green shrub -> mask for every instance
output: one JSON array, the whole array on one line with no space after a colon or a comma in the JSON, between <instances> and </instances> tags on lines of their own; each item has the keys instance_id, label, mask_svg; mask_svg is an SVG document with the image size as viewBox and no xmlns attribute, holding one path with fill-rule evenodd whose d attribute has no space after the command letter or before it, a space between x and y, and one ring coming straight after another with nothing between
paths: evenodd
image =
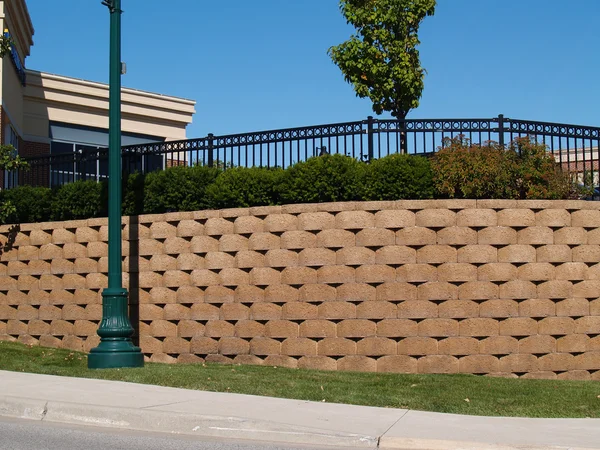
<instances>
[{"instance_id":1,"label":"green shrub","mask_svg":"<svg viewBox=\"0 0 600 450\"><path fill-rule=\"evenodd\" d=\"M524 199L563 199L573 197L578 198L580 194L577 186L568 171L563 172L553 156L547 151L547 147L543 144L537 143L533 138L520 138L511 143L510 150L517 155L518 166L515 176L519 198Z\"/></svg>"},{"instance_id":2,"label":"green shrub","mask_svg":"<svg viewBox=\"0 0 600 450\"><path fill-rule=\"evenodd\" d=\"M172 167L165 170L153 172L146 175L145 180L143 207L144 213L148 214L175 211L190 211L206 209L210 206L206 197L206 188L214 182L220 172L219 169L199 165L190 167Z\"/></svg>"},{"instance_id":3,"label":"green shrub","mask_svg":"<svg viewBox=\"0 0 600 450\"><path fill-rule=\"evenodd\" d=\"M279 189L283 173L283 169L251 168L238 167L225 170L219 175L213 184L208 187L206 192L209 203L214 208L226 208L274 205L279 203Z\"/></svg>"},{"instance_id":4,"label":"green shrub","mask_svg":"<svg viewBox=\"0 0 600 450\"><path fill-rule=\"evenodd\" d=\"M54 220L73 220L106 216L107 214L106 189L106 184L93 181L77 181L77 182L66 184L56 190L53 197L51 219Z\"/></svg>"},{"instance_id":5,"label":"green shrub","mask_svg":"<svg viewBox=\"0 0 600 450\"><path fill-rule=\"evenodd\" d=\"M145 175L136 172L125 176L122 183L123 199L122 211L123 215L139 215L144 213L144 197Z\"/></svg>"},{"instance_id":6,"label":"green shrub","mask_svg":"<svg viewBox=\"0 0 600 450\"><path fill-rule=\"evenodd\" d=\"M2 203L6 202L13 206L10 209L10 213L3 223L31 223L47 221L51 217L52 194L51 189L43 187L33 187L25 185L8 190L2 191L1 199Z\"/></svg>"},{"instance_id":7,"label":"green shrub","mask_svg":"<svg viewBox=\"0 0 600 450\"><path fill-rule=\"evenodd\" d=\"M427 158L417 156L394 154L371 162L366 169L366 176L364 185L364 199L370 200L428 199L433 197L433 188L431 164Z\"/></svg>"},{"instance_id":8,"label":"green shrub","mask_svg":"<svg viewBox=\"0 0 600 450\"><path fill-rule=\"evenodd\" d=\"M468 139L461 137L446 140L443 147L436 153L432 160L433 180L436 196L444 198L519 198L515 182L515 172L517 167L516 154L511 150L506 150L501 146L492 142L487 145L471 144Z\"/></svg>"},{"instance_id":9,"label":"green shrub","mask_svg":"<svg viewBox=\"0 0 600 450\"><path fill-rule=\"evenodd\" d=\"M285 170L281 190L281 198L283 203L310 203L361 200L364 190L365 164L347 156L335 154L333 155L325 155L311 158L304 162L299 162Z\"/></svg>"}]
</instances>

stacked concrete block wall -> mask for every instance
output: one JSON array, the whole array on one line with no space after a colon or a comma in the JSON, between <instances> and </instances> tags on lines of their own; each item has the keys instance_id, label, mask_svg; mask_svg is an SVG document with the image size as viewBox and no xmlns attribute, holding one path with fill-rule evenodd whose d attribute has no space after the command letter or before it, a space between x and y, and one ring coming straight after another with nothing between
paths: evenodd
<instances>
[{"instance_id":1,"label":"stacked concrete block wall","mask_svg":"<svg viewBox=\"0 0 600 450\"><path fill-rule=\"evenodd\" d=\"M170 362L211 361L335 370L425 373L465 373L534 378L600 379L600 203L583 201L434 200L425 201L369 202L296 205L125 217L123 225L123 266L125 282L130 291L132 320L143 352L149 361ZM87 351L98 344L96 330L101 318L101 292L107 283L107 219L92 219L82 221L20 225L20 229L1 228L5 246L0 263L0 339Z\"/></svg>"}]
</instances>

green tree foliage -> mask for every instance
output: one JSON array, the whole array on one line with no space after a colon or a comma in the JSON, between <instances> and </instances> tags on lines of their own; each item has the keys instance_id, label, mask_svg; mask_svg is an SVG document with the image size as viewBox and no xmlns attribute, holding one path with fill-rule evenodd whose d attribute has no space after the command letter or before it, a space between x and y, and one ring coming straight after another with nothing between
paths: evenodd
<instances>
[{"instance_id":1,"label":"green tree foliage","mask_svg":"<svg viewBox=\"0 0 600 450\"><path fill-rule=\"evenodd\" d=\"M208 201L213 208L227 208L272 205L279 203L279 187L284 171L279 168L273 169L261 168L257 167L253 168L236 167L223 171L212 185L207 188L207 193Z\"/></svg>"},{"instance_id":2,"label":"green tree foliage","mask_svg":"<svg viewBox=\"0 0 600 450\"><path fill-rule=\"evenodd\" d=\"M417 107L423 91L425 70L421 66L417 47L420 42L418 38L419 27L424 18L434 14L436 0L340 0L340 8L348 23L356 27L356 33L348 40L337 46L331 47L328 52L333 61L341 70L347 82L352 84L357 95L362 98L369 98L373 104L373 110L378 114L387 111L399 119L404 119L409 111Z\"/></svg>"}]
</instances>

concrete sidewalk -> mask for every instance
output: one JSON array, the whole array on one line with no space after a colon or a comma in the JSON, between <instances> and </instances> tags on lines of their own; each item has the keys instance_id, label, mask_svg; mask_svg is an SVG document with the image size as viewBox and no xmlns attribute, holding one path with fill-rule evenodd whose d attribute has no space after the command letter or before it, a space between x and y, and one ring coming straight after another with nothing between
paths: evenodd
<instances>
[{"instance_id":1,"label":"concrete sidewalk","mask_svg":"<svg viewBox=\"0 0 600 450\"><path fill-rule=\"evenodd\" d=\"M600 449L600 419L531 419L475 417L392 409L333 404L223 393L215 393L109 381L73 378L0 371L0 416L4 416L76 424L192 435L318 445L329 445L345 448L451 450L578 449Z\"/></svg>"}]
</instances>

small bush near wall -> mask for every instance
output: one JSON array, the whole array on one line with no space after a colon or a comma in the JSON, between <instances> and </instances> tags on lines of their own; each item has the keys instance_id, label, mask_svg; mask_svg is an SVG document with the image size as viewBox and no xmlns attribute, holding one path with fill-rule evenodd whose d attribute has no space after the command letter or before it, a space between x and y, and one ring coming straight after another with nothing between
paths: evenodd
<instances>
[{"instance_id":1,"label":"small bush near wall","mask_svg":"<svg viewBox=\"0 0 600 450\"><path fill-rule=\"evenodd\" d=\"M568 174L560 170L560 166L548 152L546 146L528 138L517 139L506 149L493 141L487 145L471 144L469 140L461 137L446 140L445 144L434 157L432 161L433 181L437 197L443 198L492 199L554 199L579 198L581 193Z\"/></svg>"},{"instance_id":2,"label":"small bush near wall","mask_svg":"<svg viewBox=\"0 0 600 450\"><path fill-rule=\"evenodd\" d=\"M58 189L53 196L52 204L51 219L59 221L66 220L73 220L105 216L107 215L107 202L106 183L99 183L95 181L78 181L73 183L67 184Z\"/></svg>"},{"instance_id":3,"label":"small bush near wall","mask_svg":"<svg viewBox=\"0 0 600 450\"><path fill-rule=\"evenodd\" d=\"M206 189L207 201L214 209L271 205L280 204L280 186L284 172L282 169L250 168L237 167L229 169L219 174L214 183Z\"/></svg>"},{"instance_id":4,"label":"small bush near wall","mask_svg":"<svg viewBox=\"0 0 600 450\"><path fill-rule=\"evenodd\" d=\"M16 211L10 214L5 223L17 223L40 222L48 220L51 214L52 206L52 192L50 188L25 186L21 186L16 188L0 192L1 202L9 202L15 207Z\"/></svg>"},{"instance_id":5,"label":"small bush near wall","mask_svg":"<svg viewBox=\"0 0 600 450\"><path fill-rule=\"evenodd\" d=\"M207 187L215 181L220 172L218 169L200 165L190 167L180 166L150 173L145 178L144 189L143 212L151 214L174 211L190 211L208 209L210 205L207 200L206 193Z\"/></svg>"},{"instance_id":6,"label":"small bush near wall","mask_svg":"<svg viewBox=\"0 0 600 450\"><path fill-rule=\"evenodd\" d=\"M371 200L429 199L434 196L431 166L428 159L418 156L395 154L374 161L367 166L364 187L364 200Z\"/></svg>"},{"instance_id":7,"label":"small bush near wall","mask_svg":"<svg viewBox=\"0 0 600 450\"><path fill-rule=\"evenodd\" d=\"M283 203L312 203L361 200L364 190L365 164L353 158L344 155L334 154L311 158L304 162L297 163L286 170L281 187L281 198Z\"/></svg>"}]
</instances>

